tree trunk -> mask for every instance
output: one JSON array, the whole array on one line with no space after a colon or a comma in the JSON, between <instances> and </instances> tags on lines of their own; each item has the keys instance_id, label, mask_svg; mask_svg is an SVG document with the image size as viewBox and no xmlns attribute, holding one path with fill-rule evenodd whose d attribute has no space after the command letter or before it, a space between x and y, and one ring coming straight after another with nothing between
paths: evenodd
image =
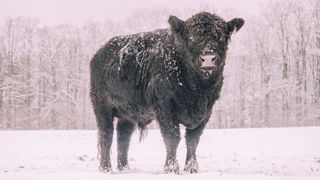
<instances>
[{"instance_id":1,"label":"tree trunk","mask_svg":"<svg viewBox=\"0 0 320 180\"><path fill-rule=\"evenodd\" d=\"M246 61L245 62L245 57L242 57L241 63L240 76L240 128L244 128L246 126L245 121L245 90L245 86L246 78L245 73L246 69L245 65Z\"/></svg>"}]
</instances>

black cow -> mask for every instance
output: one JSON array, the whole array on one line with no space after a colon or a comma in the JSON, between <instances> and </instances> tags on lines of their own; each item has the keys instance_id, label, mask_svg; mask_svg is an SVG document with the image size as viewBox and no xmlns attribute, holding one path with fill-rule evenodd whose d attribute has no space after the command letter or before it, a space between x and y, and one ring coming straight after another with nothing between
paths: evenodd
<instances>
[{"instance_id":1,"label":"black cow","mask_svg":"<svg viewBox=\"0 0 320 180\"><path fill-rule=\"evenodd\" d=\"M118 169L122 171L128 164L128 149L131 136L136 124L143 134L147 124L156 119L160 127L167 153L164 169L167 172L179 173L179 167L176 157L176 152L180 139L179 123L186 127L186 140L187 152L184 170L190 173L198 172L198 164L196 158L196 151L200 136L210 116L212 108L219 95L223 82L223 71L225 63L227 47L231 34L239 30L244 25L244 20L240 18L235 18L227 22L215 14L201 12L184 21L174 16L169 17L170 28L157 30L150 32L115 37L108 41L95 55L91 61L90 67L91 77L91 97L98 128L98 145L100 157L100 169L104 171L111 171L110 150L113 137L113 125L114 117L118 117L117 130L118 152Z\"/></svg>"}]
</instances>

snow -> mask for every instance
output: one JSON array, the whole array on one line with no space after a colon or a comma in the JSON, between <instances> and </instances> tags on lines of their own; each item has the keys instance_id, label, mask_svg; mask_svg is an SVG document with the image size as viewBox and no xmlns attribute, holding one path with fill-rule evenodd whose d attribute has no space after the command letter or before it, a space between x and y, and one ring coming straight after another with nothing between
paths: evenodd
<instances>
[{"instance_id":1,"label":"snow","mask_svg":"<svg viewBox=\"0 0 320 180\"><path fill-rule=\"evenodd\" d=\"M216 179L223 180L232 179L261 180L311 180L320 179L320 127L301 127L299 128L273 128L251 129L229 129L225 130L215 129L205 129L198 147L198 160L200 172L196 174L187 174L182 172L178 175L174 174L165 174L162 168L165 158L165 148L159 130L149 130L145 139L140 144L138 132L133 135L129 156L130 169L123 172L116 171L116 141L112 147L112 157L114 172L107 174L98 171L96 131L0 131L0 180L23 179L47 180L54 179L75 179L79 180L86 179L151 179ZM178 162L182 171L186 153L184 138L182 138L178 151Z\"/></svg>"}]
</instances>

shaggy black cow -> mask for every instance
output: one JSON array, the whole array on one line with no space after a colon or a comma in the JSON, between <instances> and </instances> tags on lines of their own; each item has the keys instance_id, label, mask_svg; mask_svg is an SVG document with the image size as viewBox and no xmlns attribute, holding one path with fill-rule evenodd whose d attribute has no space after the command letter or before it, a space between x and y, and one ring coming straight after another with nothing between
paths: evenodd
<instances>
[{"instance_id":1,"label":"shaggy black cow","mask_svg":"<svg viewBox=\"0 0 320 180\"><path fill-rule=\"evenodd\" d=\"M215 14L200 12L184 22L173 15L168 20L171 28L131 35L114 37L109 41L95 55L91 61L91 97L98 128L98 145L100 157L100 169L104 171L111 171L110 150L113 137L113 123L114 117L118 117L117 130L118 152L117 157L118 169L122 171L128 164L128 149L131 135L136 125L140 128L142 135L147 124L157 118L166 147L167 154L164 167L164 171L179 173L179 167L176 157L176 152L180 138L179 124L183 124L186 128L186 140L187 152L184 170L191 173L198 172L198 164L196 160L196 151L200 136L210 116L212 107L219 96L223 81L223 76L227 47L231 34L243 26L244 20L238 17L227 22Z\"/></svg>"}]
</instances>

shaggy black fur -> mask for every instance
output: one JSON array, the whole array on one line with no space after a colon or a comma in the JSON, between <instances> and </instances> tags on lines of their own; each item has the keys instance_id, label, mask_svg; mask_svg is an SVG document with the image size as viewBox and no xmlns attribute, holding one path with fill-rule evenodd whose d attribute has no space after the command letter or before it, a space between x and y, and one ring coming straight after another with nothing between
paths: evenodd
<instances>
[{"instance_id":1,"label":"shaggy black fur","mask_svg":"<svg viewBox=\"0 0 320 180\"><path fill-rule=\"evenodd\" d=\"M143 131L148 123L154 119L158 121L166 147L167 154L164 171L179 173L179 166L176 159L176 152L180 137L179 123L186 127L186 137L187 155L184 170L191 173L198 172L198 165L196 159L196 151L200 136L210 116L212 107L219 96L223 81L223 72L228 42L232 33L240 29L244 23L244 19L236 18L228 22L216 15L205 12L200 12L186 21L181 20L174 16L169 17L170 29L162 29L151 32L115 37L108 42L96 53L91 62L91 97L98 128L98 145L100 156L100 169L104 171L111 171L110 152L114 128L113 123L114 117L118 117L117 131L118 151L118 167L120 171L128 165L127 157L129 144L131 135L136 124ZM207 54L215 55L214 64L210 71L201 68L202 62L200 57Z\"/></svg>"}]
</instances>

